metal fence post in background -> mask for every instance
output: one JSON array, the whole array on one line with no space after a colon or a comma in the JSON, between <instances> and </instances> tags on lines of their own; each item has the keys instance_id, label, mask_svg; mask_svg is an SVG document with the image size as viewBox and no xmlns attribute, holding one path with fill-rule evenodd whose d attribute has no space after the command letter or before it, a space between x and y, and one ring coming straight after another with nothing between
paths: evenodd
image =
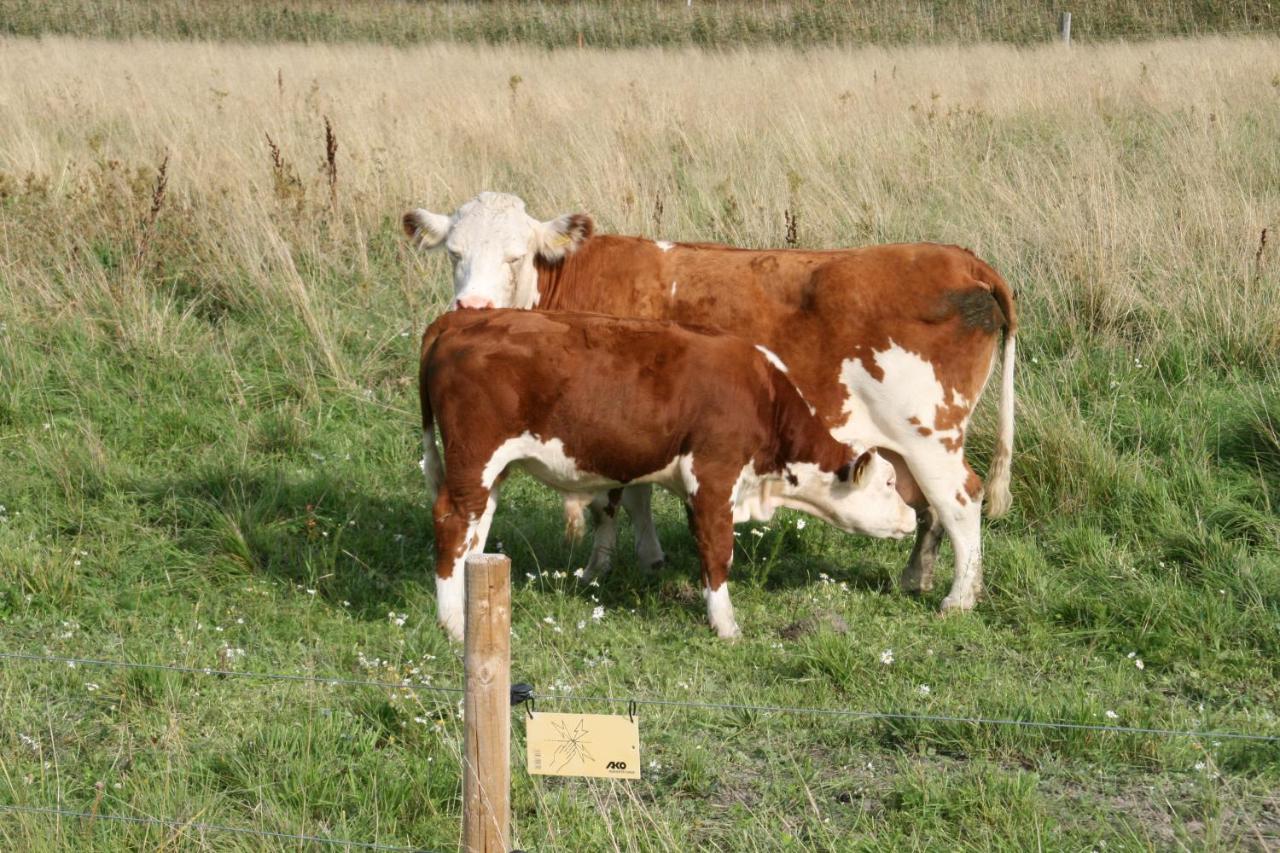
<instances>
[{"instance_id":1,"label":"metal fence post in background","mask_svg":"<svg viewBox=\"0 0 1280 853\"><path fill-rule=\"evenodd\" d=\"M1070 12L1062 12L1060 18L1060 24L1059 28L1060 38L1064 45L1070 45L1071 35L1071 19L1072 17Z\"/></svg>"},{"instance_id":2,"label":"metal fence post in background","mask_svg":"<svg viewBox=\"0 0 1280 853\"><path fill-rule=\"evenodd\" d=\"M504 555L480 554L468 557L465 564L466 612L464 655L465 681L464 716L465 739L463 799L463 848L466 853L508 853L510 846L510 621L510 559Z\"/></svg>"}]
</instances>

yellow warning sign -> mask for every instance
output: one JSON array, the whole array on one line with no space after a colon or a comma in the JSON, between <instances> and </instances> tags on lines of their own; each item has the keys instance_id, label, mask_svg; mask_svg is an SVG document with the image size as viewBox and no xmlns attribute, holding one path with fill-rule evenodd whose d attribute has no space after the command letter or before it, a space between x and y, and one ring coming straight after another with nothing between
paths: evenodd
<instances>
[{"instance_id":1,"label":"yellow warning sign","mask_svg":"<svg viewBox=\"0 0 1280 853\"><path fill-rule=\"evenodd\" d=\"M640 779L640 764L638 719L629 716L535 712L527 722L527 767L531 774L561 776L582 776L625 779Z\"/></svg>"}]
</instances>

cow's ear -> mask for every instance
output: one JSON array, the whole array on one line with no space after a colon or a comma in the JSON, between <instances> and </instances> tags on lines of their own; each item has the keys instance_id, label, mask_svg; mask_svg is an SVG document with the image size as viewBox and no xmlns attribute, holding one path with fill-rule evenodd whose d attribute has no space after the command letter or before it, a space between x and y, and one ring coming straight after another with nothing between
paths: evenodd
<instances>
[{"instance_id":1,"label":"cow's ear","mask_svg":"<svg viewBox=\"0 0 1280 853\"><path fill-rule=\"evenodd\" d=\"M564 215L550 221L541 223L537 233L536 252L543 260L552 263L560 261L564 256L577 250L594 232L594 223L590 216L580 213Z\"/></svg>"},{"instance_id":2,"label":"cow's ear","mask_svg":"<svg viewBox=\"0 0 1280 853\"><path fill-rule=\"evenodd\" d=\"M418 249L431 249L440 245L447 236L452 226L451 217L420 209L414 209L404 214L402 222L404 231Z\"/></svg>"},{"instance_id":3,"label":"cow's ear","mask_svg":"<svg viewBox=\"0 0 1280 853\"><path fill-rule=\"evenodd\" d=\"M855 484L859 483L866 467L871 460L871 455L876 451L872 449L861 453L851 462L844 465L837 473L837 477L840 482L851 482Z\"/></svg>"}]
</instances>

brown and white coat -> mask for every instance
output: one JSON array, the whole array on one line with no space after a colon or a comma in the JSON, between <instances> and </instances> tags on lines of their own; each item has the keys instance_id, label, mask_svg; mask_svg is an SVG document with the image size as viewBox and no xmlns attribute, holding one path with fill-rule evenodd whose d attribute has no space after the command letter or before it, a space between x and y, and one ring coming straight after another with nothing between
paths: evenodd
<instances>
[{"instance_id":1,"label":"brown and white coat","mask_svg":"<svg viewBox=\"0 0 1280 853\"><path fill-rule=\"evenodd\" d=\"M915 547L900 582L904 590L929 590L942 531L953 540L957 572L942 609L971 609L982 586L980 517L984 496L991 516L1007 511L1013 436L1016 311L1012 289L992 267L965 249L925 242L828 251L740 249L708 244L675 243L612 235L594 235L590 218L578 213L543 222L528 216L520 198L486 191L447 216L415 209L404 216L405 231L422 247L445 246L453 260L455 306L593 311L620 316L663 319L729 331L776 354L824 426L841 442L881 447L897 468L899 492L920 511ZM969 420L990 375L1002 333L1003 353L997 439L986 487L965 460L964 447ZM636 526L638 552L646 563L663 558L649 512L647 490L627 489L623 501ZM607 559L613 544L596 541L596 561Z\"/></svg>"},{"instance_id":2,"label":"brown and white coat","mask_svg":"<svg viewBox=\"0 0 1280 853\"><path fill-rule=\"evenodd\" d=\"M484 549L502 481L512 469L521 469L579 502L628 484L659 484L685 501L702 565L703 588L712 627L724 638L738 634L726 581L733 557L733 522L768 518L781 506L803 510L850 532L899 537L915 528L915 512L898 496L893 465L873 451L858 452L834 439L806 404L777 359L739 338L658 322L579 313L463 310L443 315L424 333L419 377L427 477L437 492L434 508L438 617L451 636L462 638L465 558ZM445 459L437 457L434 430L439 429Z\"/></svg>"}]
</instances>

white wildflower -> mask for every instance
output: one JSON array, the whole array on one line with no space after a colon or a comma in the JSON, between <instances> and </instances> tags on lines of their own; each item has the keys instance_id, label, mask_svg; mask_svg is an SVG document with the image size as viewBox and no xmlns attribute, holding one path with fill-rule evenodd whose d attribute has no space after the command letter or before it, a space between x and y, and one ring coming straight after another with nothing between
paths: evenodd
<instances>
[{"instance_id":1,"label":"white wildflower","mask_svg":"<svg viewBox=\"0 0 1280 853\"><path fill-rule=\"evenodd\" d=\"M1118 719L1118 715L1115 711L1111 710L1105 710L1105 717L1110 720L1114 720Z\"/></svg>"},{"instance_id":2,"label":"white wildflower","mask_svg":"<svg viewBox=\"0 0 1280 853\"><path fill-rule=\"evenodd\" d=\"M391 623L397 627L401 627L407 622L407 613L402 613L398 614L393 611L388 613L388 618Z\"/></svg>"},{"instance_id":3,"label":"white wildflower","mask_svg":"<svg viewBox=\"0 0 1280 853\"><path fill-rule=\"evenodd\" d=\"M305 590L307 594L313 596L317 594L317 590L315 589L309 588Z\"/></svg>"},{"instance_id":4,"label":"white wildflower","mask_svg":"<svg viewBox=\"0 0 1280 853\"><path fill-rule=\"evenodd\" d=\"M580 580L584 578L585 574L585 568L578 568L573 574L575 578Z\"/></svg>"},{"instance_id":5,"label":"white wildflower","mask_svg":"<svg viewBox=\"0 0 1280 853\"><path fill-rule=\"evenodd\" d=\"M894 654L892 649L885 649L880 656L880 662L884 665L891 665L894 661Z\"/></svg>"},{"instance_id":6,"label":"white wildflower","mask_svg":"<svg viewBox=\"0 0 1280 853\"><path fill-rule=\"evenodd\" d=\"M86 690L90 692L94 692L99 690L101 686L96 683L92 682L87 682L85 685Z\"/></svg>"},{"instance_id":7,"label":"white wildflower","mask_svg":"<svg viewBox=\"0 0 1280 853\"><path fill-rule=\"evenodd\" d=\"M750 531L753 536L755 536L759 538L763 538L765 534L764 531L758 528L754 528Z\"/></svg>"},{"instance_id":8,"label":"white wildflower","mask_svg":"<svg viewBox=\"0 0 1280 853\"><path fill-rule=\"evenodd\" d=\"M918 686L918 691L921 695L926 696L930 694L931 690L930 685L922 684Z\"/></svg>"},{"instance_id":9,"label":"white wildflower","mask_svg":"<svg viewBox=\"0 0 1280 853\"><path fill-rule=\"evenodd\" d=\"M1194 769L1199 772L1203 772L1206 768L1206 763L1202 761L1199 761L1194 764Z\"/></svg>"},{"instance_id":10,"label":"white wildflower","mask_svg":"<svg viewBox=\"0 0 1280 853\"><path fill-rule=\"evenodd\" d=\"M557 620L552 616L548 615L543 618L543 622L549 625L555 625Z\"/></svg>"},{"instance_id":11,"label":"white wildflower","mask_svg":"<svg viewBox=\"0 0 1280 853\"><path fill-rule=\"evenodd\" d=\"M592 619L598 621L604 617L605 609L602 604L593 608L591 616Z\"/></svg>"},{"instance_id":12,"label":"white wildflower","mask_svg":"<svg viewBox=\"0 0 1280 853\"><path fill-rule=\"evenodd\" d=\"M807 523L805 519L799 518L796 522L796 530L803 530L806 526Z\"/></svg>"},{"instance_id":13,"label":"white wildflower","mask_svg":"<svg viewBox=\"0 0 1280 853\"><path fill-rule=\"evenodd\" d=\"M1141 670L1145 669L1145 664L1141 658L1137 658L1134 660L1134 664L1137 669Z\"/></svg>"}]
</instances>

